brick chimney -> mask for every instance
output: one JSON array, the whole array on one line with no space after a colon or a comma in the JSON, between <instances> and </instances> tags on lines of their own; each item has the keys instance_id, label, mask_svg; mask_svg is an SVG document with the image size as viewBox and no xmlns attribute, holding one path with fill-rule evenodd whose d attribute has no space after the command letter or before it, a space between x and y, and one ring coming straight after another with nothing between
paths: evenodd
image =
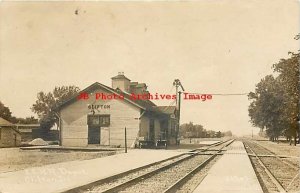
<instances>
[{"instance_id":1,"label":"brick chimney","mask_svg":"<svg viewBox=\"0 0 300 193\"><path fill-rule=\"evenodd\" d=\"M119 88L121 90L125 92L130 92L130 79L127 78L124 74L124 72L119 72L118 75L111 78L112 80L112 88L115 89Z\"/></svg>"}]
</instances>

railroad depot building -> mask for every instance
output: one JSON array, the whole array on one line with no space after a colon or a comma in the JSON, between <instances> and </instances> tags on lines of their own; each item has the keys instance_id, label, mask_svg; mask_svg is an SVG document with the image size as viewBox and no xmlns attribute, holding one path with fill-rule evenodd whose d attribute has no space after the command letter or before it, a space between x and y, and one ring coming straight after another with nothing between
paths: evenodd
<instances>
[{"instance_id":1,"label":"railroad depot building","mask_svg":"<svg viewBox=\"0 0 300 193\"><path fill-rule=\"evenodd\" d=\"M155 145L165 141L169 144L175 144L177 137L177 111L175 106L158 106L149 100L133 100L130 96L132 93L137 94L148 94L146 83L131 82L123 73L119 73L118 75L112 78L112 86L109 87L97 82L82 90L78 95L62 104L57 110L60 118L60 144L63 146L79 146L83 147L92 144L125 147L125 126L127 133L127 143L128 147L137 147L139 144L144 143ZM97 100L95 96L100 94L105 96L122 95L123 99L112 99L102 98ZM87 97L83 99L79 97L84 95Z\"/></svg>"}]
</instances>

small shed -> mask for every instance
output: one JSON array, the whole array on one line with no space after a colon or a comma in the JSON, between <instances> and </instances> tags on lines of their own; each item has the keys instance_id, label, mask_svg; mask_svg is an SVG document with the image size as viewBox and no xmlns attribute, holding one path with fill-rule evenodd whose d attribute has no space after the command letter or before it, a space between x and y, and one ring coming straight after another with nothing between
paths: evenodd
<instances>
[{"instance_id":1,"label":"small shed","mask_svg":"<svg viewBox=\"0 0 300 193\"><path fill-rule=\"evenodd\" d=\"M21 143L21 135L19 131L15 128L15 125L4 119L0 117L0 147L15 147L20 145Z\"/></svg>"},{"instance_id":2,"label":"small shed","mask_svg":"<svg viewBox=\"0 0 300 193\"><path fill-rule=\"evenodd\" d=\"M40 124L15 124L16 127L19 132L20 132L21 136L22 142L26 142L31 141L36 138L40 138L41 137Z\"/></svg>"}]
</instances>

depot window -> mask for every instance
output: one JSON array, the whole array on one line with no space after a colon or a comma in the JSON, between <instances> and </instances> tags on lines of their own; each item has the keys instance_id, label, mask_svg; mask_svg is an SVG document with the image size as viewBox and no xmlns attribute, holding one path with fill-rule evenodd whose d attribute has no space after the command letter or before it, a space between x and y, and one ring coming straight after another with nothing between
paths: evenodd
<instances>
[{"instance_id":1,"label":"depot window","mask_svg":"<svg viewBox=\"0 0 300 193\"><path fill-rule=\"evenodd\" d=\"M88 118L88 125L95 126L101 126L106 127L110 125L110 115L89 115Z\"/></svg>"}]
</instances>

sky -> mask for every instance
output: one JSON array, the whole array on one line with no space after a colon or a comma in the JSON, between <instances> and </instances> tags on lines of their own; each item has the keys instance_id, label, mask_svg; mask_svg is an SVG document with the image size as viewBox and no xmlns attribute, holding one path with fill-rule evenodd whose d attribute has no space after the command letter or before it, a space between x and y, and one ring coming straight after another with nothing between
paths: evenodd
<instances>
[{"instance_id":1,"label":"sky","mask_svg":"<svg viewBox=\"0 0 300 193\"><path fill-rule=\"evenodd\" d=\"M299 50L299 42L293 39L299 31L299 1L271 0L234 1L230 0L203 0L186 2L78 2L0 2L0 101L10 108L14 116L23 117L35 115L30 109L37 99L37 93L41 91L48 92L53 90L55 86L75 85L83 89L96 81L111 87L111 78L122 71L130 80L147 83L150 93L174 94L173 80L179 78L187 93L247 93L255 90L255 85L265 76L272 73L272 65L281 59L289 57L287 52ZM214 95L212 99L204 102L200 101L183 100L181 110L181 123L191 122L201 124L207 129L225 131L230 130L237 135L247 135L260 130L252 127L248 113L249 102L246 95L236 96L220 96ZM169 105L169 100L154 101L159 105Z\"/></svg>"}]
</instances>

